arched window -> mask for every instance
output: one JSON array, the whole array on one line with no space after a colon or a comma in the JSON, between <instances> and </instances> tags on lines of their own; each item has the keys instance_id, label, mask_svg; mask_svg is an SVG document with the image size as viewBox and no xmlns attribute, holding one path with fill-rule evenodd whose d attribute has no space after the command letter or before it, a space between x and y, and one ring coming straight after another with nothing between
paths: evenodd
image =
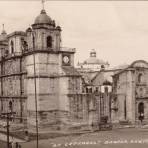
<instances>
[{"instance_id":1,"label":"arched window","mask_svg":"<svg viewBox=\"0 0 148 148\"><path fill-rule=\"evenodd\" d=\"M140 102L138 106L138 113L143 114L144 114L144 103L142 102Z\"/></svg>"},{"instance_id":2,"label":"arched window","mask_svg":"<svg viewBox=\"0 0 148 148\"><path fill-rule=\"evenodd\" d=\"M14 53L14 42L11 40L10 44L11 52L12 53Z\"/></svg>"},{"instance_id":3,"label":"arched window","mask_svg":"<svg viewBox=\"0 0 148 148\"><path fill-rule=\"evenodd\" d=\"M21 38L21 41L22 51L27 51L28 49L28 45L26 41L25 42L24 38Z\"/></svg>"},{"instance_id":4,"label":"arched window","mask_svg":"<svg viewBox=\"0 0 148 148\"><path fill-rule=\"evenodd\" d=\"M142 81L142 76L141 72L138 76L138 82L141 83Z\"/></svg>"},{"instance_id":5,"label":"arched window","mask_svg":"<svg viewBox=\"0 0 148 148\"><path fill-rule=\"evenodd\" d=\"M53 37L49 36L47 38L47 47L51 48L52 46L52 38Z\"/></svg>"},{"instance_id":6,"label":"arched window","mask_svg":"<svg viewBox=\"0 0 148 148\"><path fill-rule=\"evenodd\" d=\"M143 88L140 88L139 91L140 97L144 96L143 95Z\"/></svg>"},{"instance_id":7,"label":"arched window","mask_svg":"<svg viewBox=\"0 0 148 148\"><path fill-rule=\"evenodd\" d=\"M107 86L103 89L105 89L105 93L108 93L108 87Z\"/></svg>"},{"instance_id":8,"label":"arched window","mask_svg":"<svg viewBox=\"0 0 148 148\"><path fill-rule=\"evenodd\" d=\"M12 111L12 101L9 101L9 110Z\"/></svg>"},{"instance_id":9,"label":"arched window","mask_svg":"<svg viewBox=\"0 0 148 148\"><path fill-rule=\"evenodd\" d=\"M27 51L28 49L28 45L26 41L23 41L22 44L23 51Z\"/></svg>"},{"instance_id":10,"label":"arched window","mask_svg":"<svg viewBox=\"0 0 148 148\"><path fill-rule=\"evenodd\" d=\"M97 93L99 92L99 88L97 86L95 89L96 94Z\"/></svg>"},{"instance_id":11,"label":"arched window","mask_svg":"<svg viewBox=\"0 0 148 148\"><path fill-rule=\"evenodd\" d=\"M89 93L89 90L86 86L86 93Z\"/></svg>"},{"instance_id":12,"label":"arched window","mask_svg":"<svg viewBox=\"0 0 148 148\"><path fill-rule=\"evenodd\" d=\"M89 88L89 93L92 93L92 88Z\"/></svg>"}]
</instances>

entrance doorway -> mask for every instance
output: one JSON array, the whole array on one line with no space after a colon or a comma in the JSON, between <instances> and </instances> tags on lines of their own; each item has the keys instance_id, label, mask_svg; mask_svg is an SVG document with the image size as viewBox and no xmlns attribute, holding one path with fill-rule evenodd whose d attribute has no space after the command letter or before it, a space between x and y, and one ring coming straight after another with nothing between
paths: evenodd
<instances>
[{"instance_id":1,"label":"entrance doorway","mask_svg":"<svg viewBox=\"0 0 148 148\"><path fill-rule=\"evenodd\" d=\"M138 113L140 114L144 114L144 103L142 102L140 102L138 106Z\"/></svg>"},{"instance_id":2,"label":"entrance doorway","mask_svg":"<svg viewBox=\"0 0 148 148\"><path fill-rule=\"evenodd\" d=\"M142 121L144 120L144 103L142 102L141 101L138 105L138 106L139 119L141 122L142 125Z\"/></svg>"}]
</instances>

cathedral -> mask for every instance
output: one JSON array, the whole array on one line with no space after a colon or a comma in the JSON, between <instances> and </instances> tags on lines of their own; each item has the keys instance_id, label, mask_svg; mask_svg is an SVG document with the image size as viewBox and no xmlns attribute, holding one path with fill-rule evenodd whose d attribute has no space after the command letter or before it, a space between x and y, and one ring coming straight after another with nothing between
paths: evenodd
<instances>
[{"instance_id":1,"label":"cathedral","mask_svg":"<svg viewBox=\"0 0 148 148\"><path fill-rule=\"evenodd\" d=\"M139 119L139 117L143 116L143 121L148 122L148 108L148 81L148 63L142 60L136 61L129 66L109 69L109 63L97 58L96 50L91 50L89 58L82 63L79 63L77 68L74 67L74 60L75 48L67 48L61 46L62 39L61 34L62 30L51 17L47 15L45 9L42 9L39 15L35 19L31 27L27 28L26 31L15 31L7 35L4 26L0 36L0 115L10 113L10 118L11 124L21 125L30 132L34 132L37 124L40 132L54 130L67 130L80 129L85 130L93 126L99 127L100 124L109 123L116 123L125 122L135 124ZM0 121L6 121L6 117L0 116Z\"/></svg>"},{"instance_id":2,"label":"cathedral","mask_svg":"<svg viewBox=\"0 0 148 148\"><path fill-rule=\"evenodd\" d=\"M45 129L49 128L52 130L59 130L79 123L85 125L89 124L90 119L89 110L89 105L93 99L93 94L82 93L82 79L80 74L74 67L74 58L75 48L65 48L61 47L61 27L56 25L55 21L49 17L46 12L43 8L40 13L35 19L34 24L25 31L17 31L7 34L4 28L0 36L0 113L15 113L11 115L11 122L16 123L22 124L30 130L34 130L37 121L38 123L39 131Z\"/></svg>"}]
</instances>

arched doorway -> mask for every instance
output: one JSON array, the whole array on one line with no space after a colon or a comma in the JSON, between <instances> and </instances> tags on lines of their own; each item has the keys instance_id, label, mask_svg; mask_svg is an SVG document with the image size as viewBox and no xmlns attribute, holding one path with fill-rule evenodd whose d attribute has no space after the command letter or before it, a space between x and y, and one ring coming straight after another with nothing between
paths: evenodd
<instances>
[{"instance_id":1,"label":"arched doorway","mask_svg":"<svg viewBox=\"0 0 148 148\"><path fill-rule=\"evenodd\" d=\"M53 37L49 36L47 38L47 48L52 48L52 38Z\"/></svg>"},{"instance_id":2,"label":"arched doorway","mask_svg":"<svg viewBox=\"0 0 148 148\"><path fill-rule=\"evenodd\" d=\"M138 105L138 113L140 114L144 114L144 103L142 102L141 101Z\"/></svg>"},{"instance_id":3,"label":"arched doorway","mask_svg":"<svg viewBox=\"0 0 148 148\"><path fill-rule=\"evenodd\" d=\"M139 117L138 117L141 122L142 125L142 121L144 120L144 103L142 102L141 101L138 105L138 109Z\"/></svg>"}]
</instances>

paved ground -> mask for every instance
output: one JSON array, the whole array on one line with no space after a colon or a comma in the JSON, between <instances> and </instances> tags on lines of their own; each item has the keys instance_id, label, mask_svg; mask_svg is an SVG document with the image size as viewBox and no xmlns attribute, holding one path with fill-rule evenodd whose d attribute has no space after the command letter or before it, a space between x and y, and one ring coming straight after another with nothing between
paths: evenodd
<instances>
[{"instance_id":1,"label":"paved ground","mask_svg":"<svg viewBox=\"0 0 148 148\"><path fill-rule=\"evenodd\" d=\"M11 136L9 136L9 140L12 141L16 142L15 141L19 142L23 142L25 141L17 138L15 138ZM1 133L0 134L0 140L5 141L7 141L7 136L5 134Z\"/></svg>"},{"instance_id":2,"label":"paved ground","mask_svg":"<svg viewBox=\"0 0 148 148\"><path fill-rule=\"evenodd\" d=\"M0 148L6 148L6 146L7 136L4 134L0 133L0 141L1 139L0 144ZM9 139L10 141L14 141L15 143L15 141L19 142L23 143L21 142L25 142L23 140L16 138L10 136Z\"/></svg>"},{"instance_id":3,"label":"paved ground","mask_svg":"<svg viewBox=\"0 0 148 148\"><path fill-rule=\"evenodd\" d=\"M0 148L6 148L6 143L2 141L0 141Z\"/></svg>"},{"instance_id":4,"label":"paved ground","mask_svg":"<svg viewBox=\"0 0 148 148\"><path fill-rule=\"evenodd\" d=\"M148 129L140 129L129 128L125 129L118 129L111 131L103 131L92 133L74 136L61 137L52 139L42 140L39 141L39 148L82 148L99 148L97 147L104 148L148 148ZM23 148L36 148L36 141L32 141L32 142L25 143L21 143L22 147ZM1 145L0 144L0 148L1 148ZM2 147L3 148L5 148L6 147Z\"/></svg>"},{"instance_id":5,"label":"paved ground","mask_svg":"<svg viewBox=\"0 0 148 148\"><path fill-rule=\"evenodd\" d=\"M137 129L131 128L133 129L127 128L129 129L119 129L111 131L104 131L86 134L77 136L73 136L63 137L47 140L41 140L39 143L39 148L53 148L51 147L64 148L68 147L71 148L99 148L97 147L106 148L123 148L127 147L132 148L147 148L148 146L148 130L146 129ZM22 145L22 148L27 148L27 145L30 146L32 148L36 148L36 144L35 141L29 145L27 143Z\"/></svg>"}]
</instances>

